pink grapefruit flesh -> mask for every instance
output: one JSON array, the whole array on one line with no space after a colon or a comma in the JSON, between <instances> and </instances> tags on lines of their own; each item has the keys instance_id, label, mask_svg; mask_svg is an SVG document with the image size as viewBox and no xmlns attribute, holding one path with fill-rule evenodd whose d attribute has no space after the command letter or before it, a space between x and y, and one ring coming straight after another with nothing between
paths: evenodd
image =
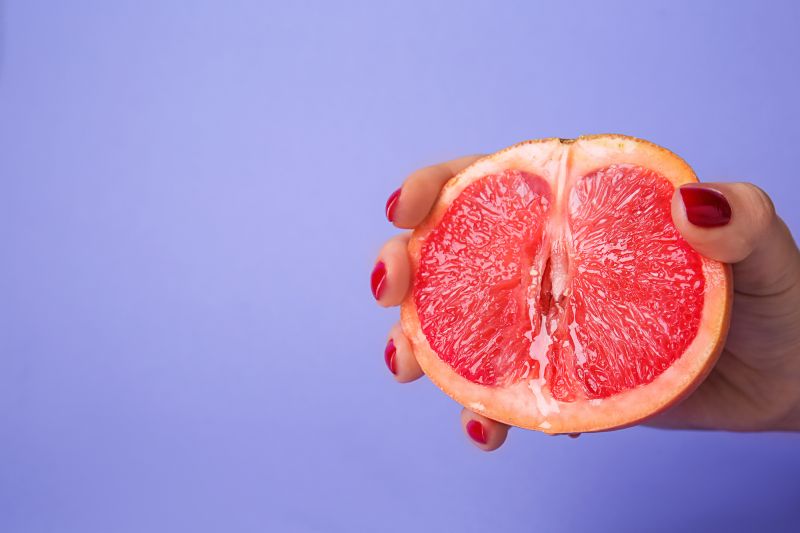
<instances>
[{"instance_id":1,"label":"pink grapefruit flesh","mask_svg":"<svg viewBox=\"0 0 800 533\"><path fill-rule=\"evenodd\" d=\"M672 153L651 143L624 136L600 135L570 141L551 139L522 143L478 161L447 183L429 217L415 232L408 246L414 274L414 287L402 306L402 324L422 367L435 383L462 404L495 420L552 433L592 431L631 425L663 410L694 389L716 361L726 331L730 304L729 267L702 257L683 240L672 222L671 201L676 186L697 180L688 165Z\"/></svg>"}]
</instances>

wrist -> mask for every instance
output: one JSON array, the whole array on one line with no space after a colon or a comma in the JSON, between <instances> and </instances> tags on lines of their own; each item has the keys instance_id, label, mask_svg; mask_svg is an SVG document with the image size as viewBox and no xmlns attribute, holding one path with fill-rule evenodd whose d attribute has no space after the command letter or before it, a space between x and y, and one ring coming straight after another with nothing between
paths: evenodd
<instances>
[{"instance_id":1,"label":"wrist","mask_svg":"<svg viewBox=\"0 0 800 533\"><path fill-rule=\"evenodd\" d=\"M774 429L780 431L800 431L800 387L793 387L797 391L789 397L791 398L788 403L786 414L778 423Z\"/></svg>"},{"instance_id":2,"label":"wrist","mask_svg":"<svg viewBox=\"0 0 800 533\"><path fill-rule=\"evenodd\" d=\"M792 431L800 431L800 401L796 401L793 409L787 421L786 427L785 429Z\"/></svg>"}]
</instances>

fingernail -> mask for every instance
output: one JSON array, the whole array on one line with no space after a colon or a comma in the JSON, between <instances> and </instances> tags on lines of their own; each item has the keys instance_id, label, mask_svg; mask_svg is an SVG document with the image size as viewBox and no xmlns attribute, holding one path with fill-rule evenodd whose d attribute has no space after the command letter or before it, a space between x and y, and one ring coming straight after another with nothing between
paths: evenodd
<instances>
[{"instance_id":1,"label":"fingernail","mask_svg":"<svg viewBox=\"0 0 800 533\"><path fill-rule=\"evenodd\" d=\"M569 433L568 436L573 439L579 438L581 434L582 433Z\"/></svg>"},{"instance_id":2,"label":"fingernail","mask_svg":"<svg viewBox=\"0 0 800 533\"><path fill-rule=\"evenodd\" d=\"M396 348L393 339L390 338L385 348L385 362L392 374L397 374L395 364Z\"/></svg>"},{"instance_id":3,"label":"fingernail","mask_svg":"<svg viewBox=\"0 0 800 533\"><path fill-rule=\"evenodd\" d=\"M371 274L371 287L373 295L376 300L380 300L385 284L386 272L386 268L383 261L379 261L375 266Z\"/></svg>"},{"instance_id":4,"label":"fingernail","mask_svg":"<svg viewBox=\"0 0 800 533\"><path fill-rule=\"evenodd\" d=\"M725 225L729 223L731 218L731 209L729 203L721 193L713 189L697 186L685 186L680 188L681 197L685 207L687 218L692 224L702 227L716 227Z\"/></svg>"},{"instance_id":5,"label":"fingernail","mask_svg":"<svg viewBox=\"0 0 800 533\"><path fill-rule=\"evenodd\" d=\"M401 192L402 188L399 188L391 194L387 200L385 208L386 217L391 223L394 219L395 211Z\"/></svg>"},{"instance_id":6,"label":"fingernail","mask_svg":"<svg viewBox=\"0 0 800 533\"><path fill-rule=\"evenodd\" d=\"M486 444L487 440L484 428L482 424L478 421L473 419L466 424L466 428L467 432L471 439L481 444Z\"/></svg>"}]
</instances>

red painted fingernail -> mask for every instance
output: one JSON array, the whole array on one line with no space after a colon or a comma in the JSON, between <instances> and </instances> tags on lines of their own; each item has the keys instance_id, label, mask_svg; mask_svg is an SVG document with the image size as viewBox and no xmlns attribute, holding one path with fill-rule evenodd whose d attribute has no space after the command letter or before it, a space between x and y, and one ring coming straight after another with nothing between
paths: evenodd
<instances>
[{"instance_id":1,"label":"red painted fingernail","mask_svg":"<svg viewBox=\"0 0 800 533\"><path fill-rule=\"evenodd\" d=\"M379 261L375 266L371 274L371 287L373 295L376 300L379 300L385 287L386 269L385 265L383 261Z\"/></svg>"},{"instance_id":2,"label":"red painted fingernail","mask_svg":"<svg viewBox=\"0 0 800 533\"><path fill-rule=\"evenodd\" d=\"M581 436L581 433L571 433L567 435L573 439L575 439Z\"/></svg>"},{"instance_id":3,"label":"red painted fingernail","mask_svg":"<svg viewBox=\"0 0 800 533\"><path fill-rule=\"evenodd\" d=\"M487 440L484 428L482 424L478 421L473 419L466 424L466 428L467 432L471 439L481 444L486 444Z\"/></svg>"},{"instance_id":4,"label":"red painted fingernail","mask_svg":"<svg viewBox=\"0 0 800 533\"><path fill-rule=\"evenodd\" d=\"M395 365L396 348L393 339L389 339L389 340L385 348L385 352L384 354L385 358L385 362L387 366L392 373L396 375L397 373Z\"/></svg>"},{"instance_id":5,"label":"red painted fingernail","mask_svg":"<svg viewBox=\"0 0 800 533\"><path fill-rule=\"evenodd\" d=\"M394 219L395 211L401 192L402 188L399 188L391 194L387 200L385 208L386 217L391 223Z\"/></svg>"},{"instance_id":6,"label":"red painted fingernail","mask_svg":"<svg viewBox=\"0 0 800 533\"><path fill-rule=\"evenodd\" d=\"M731 219L731 208L728 202L722 194L716 190L698 186L686 186L679 189L685 207L687 218L692 224L702 227L716 227L723 226L729 223Z\"/></svg>"}]
</instances>

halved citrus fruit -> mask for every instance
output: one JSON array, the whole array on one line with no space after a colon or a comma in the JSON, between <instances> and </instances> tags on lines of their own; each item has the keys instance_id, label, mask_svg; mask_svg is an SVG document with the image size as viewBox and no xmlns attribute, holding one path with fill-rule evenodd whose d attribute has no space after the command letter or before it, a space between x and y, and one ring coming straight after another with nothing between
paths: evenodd
<instances>
[{"instance_id":1,"label":"halved citrus fruit","mask_svg":"<svg viewBox=\"0 0 800 533\"><path fill-rule=\"evenodd\" d=\"M475 162L445 184L428 218L415 230L409 244L414 286L401 306L402 325L422 369L442 389L461 404L488 417L512 425L554 433L596 431L633 425L667 408L692 391L709 372L720 352L727 329L731 300L730 267L701 256L684 241L671 220L671 200L676 186L698 181L691 168L679 156L649 142L621 135L596 135L571 140L547 139L523 142Z\"/></svg>"}]
</instances>

